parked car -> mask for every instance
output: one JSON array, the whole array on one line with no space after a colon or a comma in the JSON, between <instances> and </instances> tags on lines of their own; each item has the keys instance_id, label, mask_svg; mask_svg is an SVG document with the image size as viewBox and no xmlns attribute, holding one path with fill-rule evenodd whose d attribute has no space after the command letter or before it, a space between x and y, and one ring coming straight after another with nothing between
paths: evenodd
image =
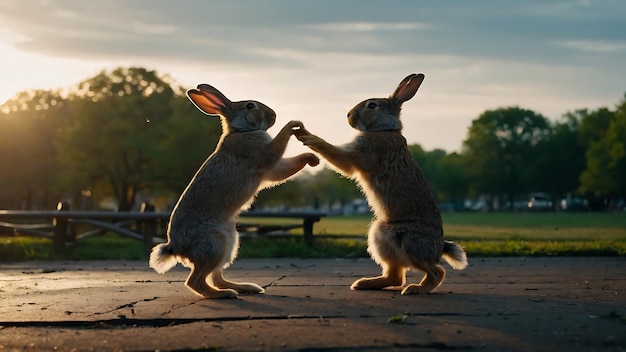
<instances>
[{"instance_id":1,"label":"parked car","mask_svg":"<svg viewBox=\"0 0 626 352\"><path fill-rule=\"evenodd\" d=\"M479 211L486 212L490 211L490 207L488 203L487 202L483 200L480 200L470 205L469 210L474 211Z\"/></svg>"},{"instance_id":2,"label":"parked car","mask_svg":"<svg viewBox=\"0 0 626 352\"><path fill-rule=\"evenodd\" d=\"M547 194L543 193L531 193L529 196L529 200L527 206L530 211L547 211L553 209L552 202Z\"/></svg>"},{"instance_id":3,"label":"parked car","mask_svg":"<svg viewBox=\"0 0 626 352\"><path fill-rule=\"evenodd\" d=\"M560 200L559 209L563 211L585 211L589 210L589 205L587 200L582 198L568 197Z\"/></svg>"}]
</instances>

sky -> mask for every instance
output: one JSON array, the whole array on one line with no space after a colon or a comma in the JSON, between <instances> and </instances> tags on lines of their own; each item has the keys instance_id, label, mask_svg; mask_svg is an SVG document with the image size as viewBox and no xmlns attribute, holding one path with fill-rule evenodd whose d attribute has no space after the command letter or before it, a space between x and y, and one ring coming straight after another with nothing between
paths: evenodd
<instances>
[{"instance_id":1,"label":"sky","mask_svg":"<svg viewBox=\"0 0 626 352\"><path fill-rule=\"evenodd\" d=\"M139 66L167 75L184 88L192 88L201 83L212 84L233 101L252 99L264 102L278 112L277 123L269 132L273 135L289 120L301 120L310 131L336 144L347 143L356 133L347 125L346 112L363 99L389 96L401 80L410 73L424 73L426 78L415 97L403 105L402 116L405 137L409 143L417 143L427 150L438 148L451 152L460 150L471 122L486 110L515 106L535 111L554 121L567 112L583 108L613 107L623 99L626 92L626 0L547 1L543 0L510 1L494 0L453 1L389 0L319 0L311 1L277 0L216 1L204 0L108 0L104 1L54 0L0 0L0 104L21 91L32 89L57 89L68 88L101 72L119 67ZM287 152L292 154L306 149L294 139Z\"/></svg>"}]
</instances>

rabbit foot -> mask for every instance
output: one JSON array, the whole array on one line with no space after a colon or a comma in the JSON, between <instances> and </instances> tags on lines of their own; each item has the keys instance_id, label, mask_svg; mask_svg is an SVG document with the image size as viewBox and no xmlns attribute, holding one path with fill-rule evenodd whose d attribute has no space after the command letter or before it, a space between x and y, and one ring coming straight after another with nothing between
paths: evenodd
<instances>
[{"instance_id":1,"label":"rabbit foot","mask_svg":"<svg viewBox=\"0 0 626 352\"><path fill-rule=\"evenodd\" d=\"M422 285L418 284L410 284L404 288L401 292L402 295L417 294L424 294L429 293L432 291Z\"/></svg>"},{"instance_id":2,"label":"rabbit foot","mask_svg":"<svg viewBox=\"0 0 626 352\"><path fill-rule=\"evenodd\" d=\"M244 284L239 284L241 285L238 289L239 294L240 293L248 293L252 294L257 293L264 293L265 291L263 288L256 284L252 283L246 283Z\"/></svg>"},{"instance_id":3,"label":"rabbit foot","mask_svg":"<svg viewBox=\"0 0 626 352\"><path fill-rule=\"evenodd\" d=\"M188 284L187 287L195 293L204 298L215 299L227 299L238 298L238 292L232 289L221 289L210 287L207 285L202 285L199 287L194 287Z\"/></svg>"},{"instance_id":4,"label":"rabbit foot","mask_svg":"<svg viewBox=\"0 0 626 352\"><path fill-rule=\"evenodd\" d=\"M215 272L212 277L215 287L222 289L230 289L240 293L263 293L264 289L255 283L235 282L227 280L223 277L221 272Z\"/></svg>"},{"instance_id":5,"label":"rabbit foot","mask_svg":"<svg viewBox=\"0 0 626 352\"><path fill-rule=\"evenodd\" d=\"M234 299L239 297L238 292L234 290L230 289L222 289L218 290L214 290L216 291L211 290L207 292L202 293L203 298L216 299Z\"/></svg>"},{"instance_id":6,"label":"rabbit foot","mask_svg":"<svg viewBox=\"0 0 626 352\"><path fill-rule=\"evenodd\" d=\"M362 278L355 281L350 287L353 290L375 290L382 289L388 287L396 287L402 285L402 281L398 281L390 277L380 276L378 277L366 278Z\"/></svg>"}]
</instances>

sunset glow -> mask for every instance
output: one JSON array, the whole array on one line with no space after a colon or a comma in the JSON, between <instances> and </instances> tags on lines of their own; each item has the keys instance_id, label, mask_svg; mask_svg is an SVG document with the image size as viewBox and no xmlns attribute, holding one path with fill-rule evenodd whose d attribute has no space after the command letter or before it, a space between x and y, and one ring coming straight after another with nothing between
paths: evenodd
<instances>
[{"instance_id":1,"label":"sunset glow","mask_svg":"<svg viewBox=\"0 0 626 352\"><path fill-rule=\"evenodd\" d=\"M554 120L574 109L612 106L620 100L626 89L622 78L626 76L626 25L621 16L626 10L626 5L618 2L547 3L534 1L512 5L482 0L478 2L455 4L425 4L409 1L399 1L384 5L384 9L358 2L271 2L244 1L237 4L190 1L184 6L164 1L151 2L147 12L141 2L109 2L105 4L52 1L0 3L0 78L0 104L24 89L66 89L107 69L135 66L154 70L188 89L202 82L215 85L235 99L255 99L265 102L278 112L277 125L293 119L300 119L312 130L337 143L347 141L353 133L344 120L345 112L362 99L387 96L401 78L412 72L422 72L427 76L418 96L403 108L405 134L410 143L419 143L426 149L458 150L472 121L485 110L506 106L519 106L536 111Z\"/></svg>"}]
</instances>

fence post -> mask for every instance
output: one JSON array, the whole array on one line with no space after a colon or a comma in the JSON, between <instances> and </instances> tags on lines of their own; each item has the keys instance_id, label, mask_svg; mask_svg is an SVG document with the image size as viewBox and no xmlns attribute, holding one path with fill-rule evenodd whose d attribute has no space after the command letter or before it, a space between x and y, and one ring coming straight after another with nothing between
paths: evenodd
<instances>
[{"instance_id":1,"label":"fence post","mask_svg":"<svg viewBox=\"0 0 626 352\"><path fill-rule=\"evenodd\" d=\"M140 226L144 241L144 247L148 253L154 245L153 239L156 235L157 229L157 219L145 219L141 221ZM153 212L155 211L155 206L147 202L142 202L140 210L142 213Z\"/></svg>"},{"instance_id":2,"label":"fence post","mask_svg":"<svg viewBox=\"0 0 626 352\"><path fill-rule=\"evenodd\" d=\"M313 219L309 218L305 218L303 222L303 232L305 243L310 246L313 245L313 225L315 221Z\"/></svg>"},{"instance_id":3,"label":"fence post","mask_svg":"<svg viewBox=\"0 0 626 352\"><path fill-rule=\"evenodd\" d=\"M53 220L54 231L53 234L53 251L56 253L60 253L65 249L66 245L66 238L68 227L68 219L65 217L54 217ZM69 203L61 201L57 205L57 212L69 211Z\"/></svg>"}]
</instances>

